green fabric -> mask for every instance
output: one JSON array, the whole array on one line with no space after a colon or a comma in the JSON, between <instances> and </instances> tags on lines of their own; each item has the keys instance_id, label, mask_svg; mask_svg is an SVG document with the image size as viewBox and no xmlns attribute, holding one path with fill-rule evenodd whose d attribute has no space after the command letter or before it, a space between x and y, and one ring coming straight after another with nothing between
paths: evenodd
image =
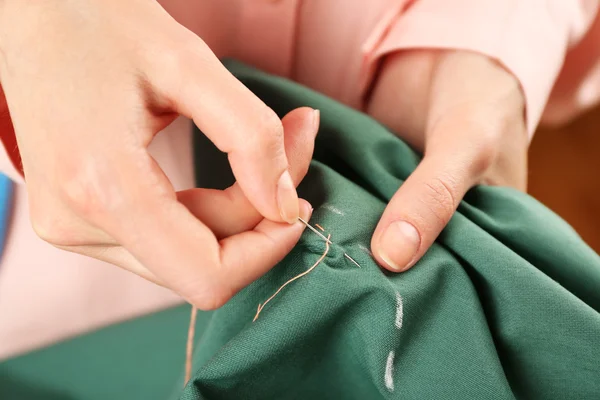
<instances>
[{"instance_id":1,"label":"green fabric","mask_svg":"<svg viewBox=\"0 0 600 400\"><path fill-rule=\"evenodd\" d=\"M183 370L190 311L189 306L181 306L112 326L5 362L0 364L0 400L77 400L164 399L180 392L183 384ZM210 318L212 313L200 313L198 317L197 328L201 330Z\"/></svg>"},{"instance_id":2,"label":"green fabric","mask_svg":"<svg viewBox=\"0 0 600 400\"><path fill-rule=\"evenodd\" d=\"M506 188L478 187L470 191L442 235L419 263L408 272L396 275L383 272L368 255L370 236L388 200L419 162L419 156L400 140L370 118L287 80L271 77L233 62L226 65L253 91L281 116L299 105L321 109L321 126L311 167L298 192L316 207L311 221L324 227L334 243L325 259L311 273L287 286L263 311L256 322L252 322L258 304L264 302L281 284L311 266L325 251L324 241L308 229L292 253L269 273L237 295L221 309L201 316L195 356L195 375L184 391L180 391L187 310L180 308L98 332L0 365L0 375L51 389L48 393L69 393L73 399L165 399L301 399L600 399L600 259L564 221L527 195ZM200 186L223 188L233 181L224 157L200 135L196 135L196 159ZM357 261L361 269L342 256L345 252Z\"/></svg>"}]
</instances>

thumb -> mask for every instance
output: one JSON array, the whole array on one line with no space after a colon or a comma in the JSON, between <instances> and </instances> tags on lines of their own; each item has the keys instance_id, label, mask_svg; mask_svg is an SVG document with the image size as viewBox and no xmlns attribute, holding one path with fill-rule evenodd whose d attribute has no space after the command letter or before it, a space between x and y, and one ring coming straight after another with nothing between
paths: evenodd
<instances>
[{"instance_id":1,"label":"thumb","mask_svg":"<svg viewBox=\"0 0 600 400\"><path fill-rule=\"evenodd\" d=\"M227 70L199 38L197 44L200 52L190 54L188 63L179 70L178 78L173 78L167 90L169 96L173 101L178 112L191 118L216 147L227 154L234 175L245 196L261 215L273 221L294 223L299 215L299 204L296 189L289 171L289 165L284 146L284 132L282 122L275 112L266 105ZM318 125L318 119L314 117L314 125Z\"/></svg>"},{"instance_id":2,"label":"thumb","mask_svg":"<svg viewBox=\"0 0 600 400\"><path fill-rule=\"evenodd\" d=\"M427 155L418 167L394 195L383 214L372 238L371 246L374 256L380 264L391 271L398 272L404 271L411 267L420 259L449 221L465 193L475 182L474 175L468 157L449 157L452 152L441 152Z\"/></svg>"},{"instance_id":3,"label":"thumb","mask_svg":"<svg viewBox=\"0 0 600 400\"><path fill-rule=\"evenodd\" d=\"M218 238L224 238L252 229L261 221L262 217L245 196L239 185L237 183L224 190L216 190L200 188L189 189L178 193L178 200L187 207L189 211L210 228ZM305 106L292 111L285 116L282 121L285 133L285 147L290 166L290 172L293 182L297 186L306 174L312 157L317 129L313 120L315 113L319 119L318 112Z\"/></svg>"}]
</instances>

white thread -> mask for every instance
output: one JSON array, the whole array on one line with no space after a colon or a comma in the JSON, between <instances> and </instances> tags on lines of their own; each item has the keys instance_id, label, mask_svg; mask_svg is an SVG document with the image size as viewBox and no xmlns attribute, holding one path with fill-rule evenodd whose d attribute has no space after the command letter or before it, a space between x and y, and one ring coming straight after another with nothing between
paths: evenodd
<instances>
[{"instance_id":1,"label":"white thread","mask_svg":"<svg viewBox=\"0 0 600 400\"><path fill-rule=\"evenodd\" d=\"M397 329L401 329L402 328L403 320L403 300L401 296L397 291L396 293L396 312L395 325Z\"/></svg>"},{"instance_id":2,"label":"white thread","mask_svg":"<svg viewBox=\"0 0 600 400\"><path fill-rule=\"evenodd\" d=\"M333 206L329 204L323 204L322 207L336 214L341 215L343 216L344 214L342 211Z\"/></svg>"},{"instance_id":3,"label":"white thread","mask_svg":"<svg viewBox=\"0 0 600 400\"><path fill-rule=\"evenodd\" d=\"M384 379L385 385L387 389L391 392L394 391L393 370L393 364L395 355L394 351L390 351L387 358Z\"/></svg>"},{"instance_id":4,"label":"white thread","mask_svg":"<svg viewBox=\"0 0 600 400\"><path fill-rule=\"evenodd\" d=\"M191 377L193 364L193 350L195 331L197 312L198 311L196 307L192 306L189 325L188 330L188 335L186 347L185 375L184 382L184 386L187 384Z\"/></svg>"},{"instance_id":5,"label":"white thread","mask_svg":"<svg viewBox=\"0 0 600 400\"><path fill-rule=\"evenodd\" d=\"M393 372L393 365L395 354L393 350L388 354L386 364L384 380L386 387L389 391L394 391ZM397 329L401 329L403 324L403 301L402 297L399 292L395 291L396 299L396 307L395 324L394 324Z\"/></svg>"}]
</instances>

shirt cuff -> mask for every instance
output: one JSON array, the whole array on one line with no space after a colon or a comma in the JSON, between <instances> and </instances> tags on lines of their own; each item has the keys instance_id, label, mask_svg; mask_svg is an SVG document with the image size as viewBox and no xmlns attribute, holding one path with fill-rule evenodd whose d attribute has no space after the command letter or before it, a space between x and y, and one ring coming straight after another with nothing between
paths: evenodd
<instances>
[{"instance_id":1,"label":"shirt cuff","mask_svg":"<svg viewBox=\"0 0 600 400\"><path fill-rule=\"evenodd\" d=\"M531 138L541 117L553 85L560 71L570 41L575 40L578 31L572 22L577 20L575 1L554 0L455 0L450 2L446 0L419 0L403 10L398 10L393 18L385 18L365 43L363 50L362 82L365 91L374 78L377 66L381 58L393 52L408 49L427 48L463 50L478 52L496 60L517 78L525 95L527 128Z\"/></svg>"}]
</instances>

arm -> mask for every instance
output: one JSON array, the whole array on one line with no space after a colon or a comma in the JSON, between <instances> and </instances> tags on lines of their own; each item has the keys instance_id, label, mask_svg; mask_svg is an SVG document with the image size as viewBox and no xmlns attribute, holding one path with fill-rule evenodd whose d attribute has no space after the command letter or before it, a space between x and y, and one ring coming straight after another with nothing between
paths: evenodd
<instances>
[{"instance_id":1,"label":"arm","mask_svg":"<svg viewBox=\"0 0 600 400\"><path fill-rule=\"evenodd\" d=\"M541 117L568 50L580 41L594 19L598 6L598 1L537 0L533 1L459 0L450 2L439 0L418 0L398 14L385 29L378 29L367 43L364 71L374 71L380 66L378 74L373 73L366 81L376 78L367 107L369 113L390 127L424 154L423 161L398 191L384 212L372 239L373 252L380 263L391 270L406 270L419 260L449 221L465 193L474 185L485 184L512 186L522 190L526 188L527 145Z\"/></svg>"},{"instance_id":2,"label":"arm","mask_svg":"<svg viewBox=\"0 0 600 400\"><path fill-rule=\"evenodd\" d=\"M312 210L306 201L299 200L294 186L309 163L319 114L307 108L295 110L284 121L230 74L200 38L179 24L156 2L143 0L121 1L105 0L24 2L17 0L0 0L0 77L12 123L2 137L10 153L17 142L26 180L32 225L38 236L57 247L107 261L172 289L200 308L215 308L278 262L297 242L304 227L296 217L308 218ZM170 124L180 113L192 119L218 148L227 154L237 182L227 192L200 190L177 192L147 148L157 133ZM292 149L305 148L301 162L289 162L298 156L288 153L285 146L295 139L303 144ZM222 206L207 219L204 210L217 201ZM234 221L226 219L233 214L242 216ZM17 140L10 142L12 126Z\"/></svg>"},{"instance_id":3,"label":"arm","mask_svg":"<svg viewBox=\"0 0 600 400\"><path fill-rule=\"evenodd\" d=\"M524 93L526 104L527 130L532 136L540 119L551 91L563 65L568 50L576 46L585 35L596 17L598 0L533 0L529 1L509 0L504 1L490 0L460 0L449 2L441 0L417 0L390 22L388 29L381 29L368 42L366 64L375 65L389 55L411 49L465 50L482 54L496 61L516 77Z\"/></svg>"}]
</instances>

